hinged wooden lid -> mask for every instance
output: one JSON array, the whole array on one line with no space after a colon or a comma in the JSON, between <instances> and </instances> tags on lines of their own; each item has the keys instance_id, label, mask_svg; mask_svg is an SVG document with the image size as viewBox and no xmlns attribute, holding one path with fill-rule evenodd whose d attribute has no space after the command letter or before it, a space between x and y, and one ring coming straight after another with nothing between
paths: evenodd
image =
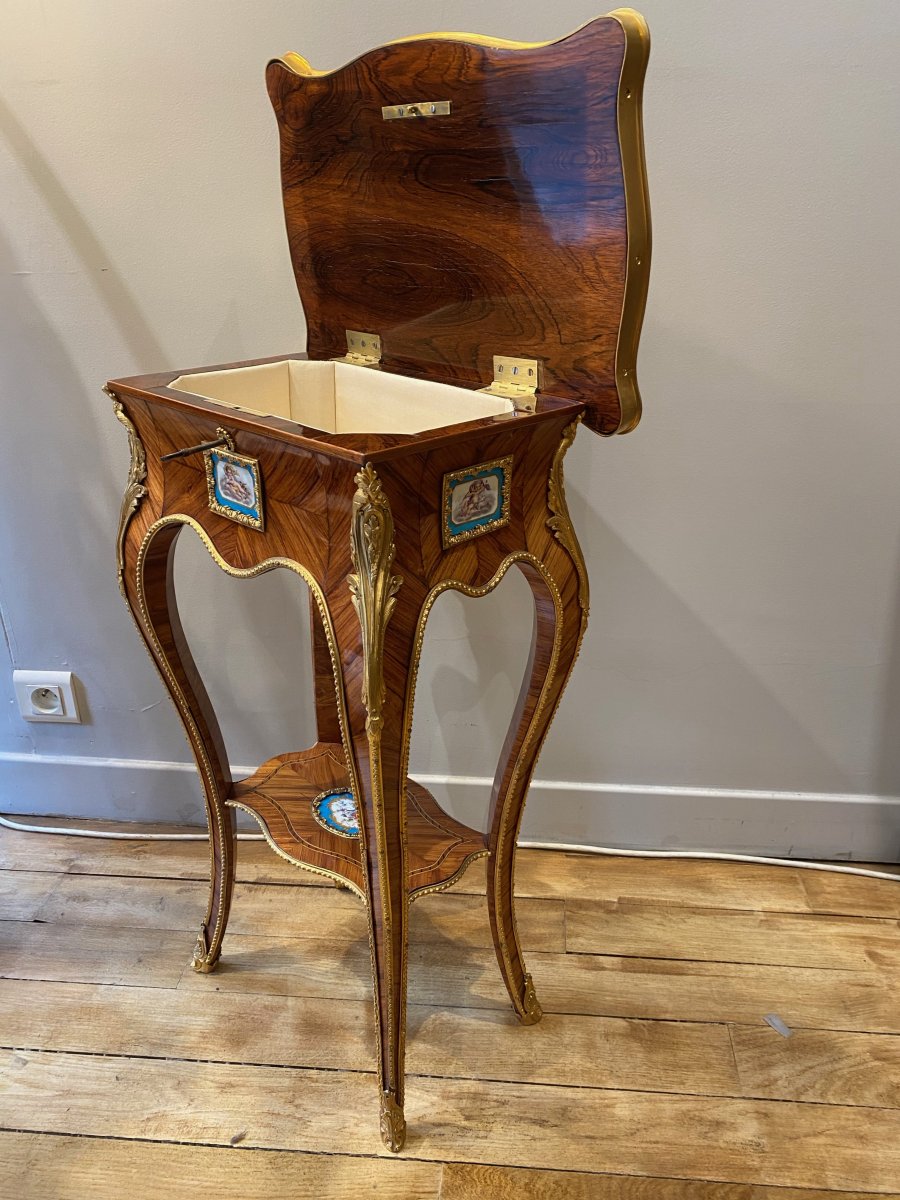
<instances>
[{"instance_id":1,"label":"hinged wooden lid","mask_svg":"<svg viewBox=\"0 0 900 1200\"><path fill-rule=\"evenodd\" d=\"M309 328L308 355L318 360L347 354L347 330L365 330L381 337L381 369L475 387L491 384L495 355L541 362L541 393L586 402L586 423L600 433L625 432L641 415L634 365L647 288L650 240L640 113L642 84L650 45L646 25L638 14L625 8L592 22L557 43L522 45L469 35L437 34L388 44L331 73L318 74L297 54L270 63L266 78L281 132L283 193L292 261Z\"/></svg>"}]
</instances>

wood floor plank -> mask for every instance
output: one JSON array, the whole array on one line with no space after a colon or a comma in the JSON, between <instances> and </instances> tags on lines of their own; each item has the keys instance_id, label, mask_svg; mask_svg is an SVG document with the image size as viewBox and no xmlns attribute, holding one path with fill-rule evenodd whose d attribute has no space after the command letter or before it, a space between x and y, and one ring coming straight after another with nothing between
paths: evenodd
<instances>
[{"instance_id":1,"label":"wood floor plank","mask_svg":"<svg viewBox=\"0 0 900 1200\"><path fill-rule=\"evenodd\" d=\"M29 921L33 919L55 886L58 876L49 873L26 871L0 871L0 921Z\"/></svg>"},{"instance_id":2,"label":"wood floor plank","mask_svg":"<svg viewBox=\"0 0 900 1200\"><path fill-rule=\"evenodd\" d=\"M73 874L182 878L206 882L209 878L210 864L208 842L101 841L90 843L78 838L82 846L67 870ZM263 883L330 888L334 886L329 880L300 869L273 853L264 841L239 841L236 859L236 877L238 882Z\"/></svg>"},{"instance_id":3,"label":"wood floor plank","mask_svg":"<svg viewBox=\"0 0 900 1200\"><path fill-rule=\"evenodd\" d=\"M70 867L70 873L177 878L208 880L210 867L208 845L205 841L192 843L162 842L104 842L100 854L95 847L83 850ZM273 853L264 841L239 841L236 858L236 879L241 882L323 887L333 887L332 883L322 877L300 869Z\"/></svg>"},{"instance_id":4,"label":"wood floor plank","mask_svg":"<svg viewBox=\"0 0 900 1200\"><path fill-rule=\"evenodd\" d=\"M26 833L0 827L0 870L27 870L99 875L160 877L208 880L210 865L208 841L203 834L198 841L153 841L140 838L139 832L144 826L139 826L137 835L127 840L95 838L71 835ZM237 863L238 882L249 882L331 887L330 881L299 869L273 853L264 841L241 841L238 846Z\"/></svg>"},{"instance_id":5,"label":"wood floor plank","mask_svg":"<svg viewBox=\"0 0 900 1200\"><path fill-rule=\"evenodd\" d=\"M802 883L810 911L825 914L837 914L900 919L900 876L890 881L818 871L804 871ZM892 871L891 866L878 869Z\"/></svg>"},{"instance_id":6,"label":"wood floor plank","mask_svg":"<svg viewBox=\"0 0 900 1200\"><path fill-rule=\"evenodd\" d=\"M376 1060L372 1000L342 1001L337 1019L333 1000L246 995L209 991L205 994L149 989L0 980L0 1044L18 1048L352 1070L370 1070ZM411 1004L408 1016L407 1070L416 1074L552 1084L562 1077L572 1086L625 1088L735 1096L741 1094L727 1027L548 1014L537 1028L524 1029L510 1012L453 1010Z\"/></svg>"},{"instance_id":7,"label":"wood floor plank","mask_svg":"<svg viewBox=\"0 0 900 1200\"><path fill-rule=\"evenodd\" d=\"M192 931L202 918L208 887L204 881L137 877L113 883L105 876L74 875L57 877L55 889L42 906L37 916L46 923L95 924L126 929L140 928ZM297 909L291 889L266 888L255 885L237 885L230 927L239 932L256 917L256 928L260 933L281 932L289 936L304 936L298 931ZM337 910L347 924L351 920L356 906L348 895L340 894L333 892ZM280 931L272 927L275 913L281 911L284 928Z\"/></svg>"},{"instance_id":8,"label":"wood floor plank","mask_svg":"<svg viewBox=\"0 0 900 1200\"><path fill-rule=\"evenodd\" d=\"M614 903L576 900L566 903L567 950L578 953L605 954L632 954L643 957L837 968L861 971L872 967L900 968L900 920L734 911L667 906L641 902Z\"/></svg>"},{"instance_id":9,"label":"wood floor plank","mask_svg":"<svg viewBox=\"0 0 900 1200\"><path fill-rule=\"evenodd\" d=\"M84 839L79 838L27 833L11 830L0 826L0 870L24 870L62 872L67 870L73 858L84 843Z\"/></svg>"},{"instance_id":10,"label":"wood floor plank","mask_svg":"<svg viewBox=\"0 0 900 1200\"><path fill-rule=\"evenodd\" d=\"M135 878L116 888L103 876L58 876L53 890L38 907L37 916L43 921L57 923L98 924L125 929L146 928L195 931L201 919L207 893L206 885L195 881ZM309 936L340 942L368 937L365 908L351 893L333 888L305 888L300 894L289 888L245 884L236 886L228 930L236 934L272 934L301 938ZM456 945L491 945L491 937L486 906L481 897L446 894L423 898L411 907L410 936L413 941L449 941ZM525 898L518 906L518 924L525 947L558 952L564 949L564 901Z\"/></svg>"},{"instance_id":11,"label":"wood floor plank","mask_svg":"<svg viewBox=\"0 0 900 1200\"><path fill-rule=\"evenodd\" d=\"M704 1097L411 1077L405 1111L411 1127L405 1158L555 1168L564 1160L573 1171L653 1175L664 1161L670 1177L891 1193L900 1188L900 1111L720 1098L714 1107ZM370 1075L206 1063L171 1062L17 1051L0 1062L0 1126L19 1130L226 1144L239 1135L242 1145L350 1154L382 1153L374 1120L365 1119L375 1108L375 1081Z\"/></svg>"},{"instance_id":12,"label":"wood floor plank","mask_svg":"<svg viewBox=\"0 0 900 1200\"><path fill-rule=\"evenodd\" d=\"M521 897L602 900L647 900L677 905L788 912L818 912L847 915L900 917L900 868L875 863L871 869L897 874L896 883L797 868L738 863L717 864L707 860L645 859L524 849L517 855L516 892ZM205 881L210 871L207 840L180 842L99 839L64 835L23 833L0 827L0 870L56 871L83 874L180 878ZM263 841L240 841L237 857L237 881L319 887L331 886L325 879L298 869L272 853ZM485 862L473 864L453 890L462 894L485 894Z\"/></svg>"},{"instance_id":13,"label":"wood floor plank","mask_svg":"<svg viewBox=\"0 0 900 1200\"><path fill-rule=\"evenodd\" d=\"M547 1013L537 1026L523 1028L512 1013L465 1009L448 1010L416 1005L410 1007L408 1019L408 1069L415 1074L550 1085L564 1080L569 1087L614 1088L716 1095L739 1095L739 1085L726 1026L634 1021L619 1018L570 1016Z\"/></svg>"},{"instance_id":14,"label":"wood floor plank","mask_svg":"<svg viewBox=\"0 0 900 1200\"><path fill-rule=\"evenodd\" d=\"M778 1013L791 1026L900 1034L899 979L884 971L863 972L533 952L527 959L544 1012L618 1016L681 1021L757 1023L768 1013ZM371 975L368 948L363 942L340 944L311 939L250 938L228 934L225 939L223 959L214 976L199 976L186 970L178 987L185 989L365 999L371 996ZM410 947L409 984L411 1001L443 1007L510 1008L491 949L424 943Z\"/></svg>"},{"instance_id":15,"label":"wood floor plank","mask_svg":"<svg viewBox=\"0 0 900 1200\"><path fill-rule=\"evenodd\" d=\"M396 1159L353 1158L293 1152L249 1152L242 1150L92 1138L0 1132L0 1194L22 1200L120 1200L127 1196L131 1200L210 1200L358 1200L365 1196L376 1196L381 1200L438 1200L441 1167L437 1164Z\"/></svg>"},{"instance_id":16,"label":"wood floor plank","mask_svg":"<svg viewBox=\"0 0 900 1200\"><path fill-rule=\"evenodd\" d=\"M192 943L187 944L183 933L155 930L122 930L99 927L85 928L18 922L0 922L0 977L22 979L44 979L74 982L100 982L161 988L175 988L190 960Z\"/></svg>"},{"instance_id":17,"label":"wood floor plank","mask_svg":"<svg viewBox=\"0 0 900 1200\"><path fill-rule=\"evenodd\" d=\"M826 1191L697 1181L590 1174L567 1171L537 1170L453 1163L446 1163L443 1170L440 1200L583 1200L871 1200L872 1192ZM900 1196L892 1193L887 1200L900 1200Z\"/></svg>"},{"instance_id":18,"label":"wood floor plank","mask_svg":"<svg viewBox=\"0 0 900 1200\"><path fill-rule=\"evenodd\" d=\"M727 871L701 860L643 859L528 849L517 852L515 882L516 896L612 901L645 901L686 906L793 912L809 912L809 903L797 869L729 862ZM467 873L454 890L469 892L484 891L485 864L479 861Z\"/></svg>"},{"instance_id":19,"label":"wood floor plank","mask_svg":"<svg viewBox=\"0 0 900 1200\"><path fill-rule=\"evenodd\" d=\"M246 996L209 991L206 995L154 988L12 980L0 980L0 1045L17 1048L170 1059L205 1060L354 1071L374 1069L374 1026L372 1001L344 1001L337 1020L334 1001L297 997Z\"/></svg>"},{"instance_id":20,"label":"wood floor plank","mask_svg":"<svg viewBox=\"0 0 900 1200\"><path fill-rule=\"evenodd\" d=\"M214 973L206 976L186 970L179 983L179 989L204 994L210 990L264 995L301 996L332 998L336 1000L372 999L371 957L368 944L362 939L337 944L328 940L246 936L228 933L224 940L222 957ZM447 946L410 947L410 999L418 998L413 981L416 961L430 962L433 956L442 962L451 954ZM488 951L484 948L471 951L479 961L487 961ZM459 948L457 961L465 956L466 948ZM456 994L467 994L461 984Z\"/></svg>"},{"instance_id":21,"label":"wood floor plank","mask_svg":"<svg viewBox=\"0 0 900 1200\"><path fill-rule=\"evenodd\" d=\"M778 1013L789 1025L839 1029L900 1032L900 1007L896 1002L896 978L885 972L859 972L732 963L605 957L585 955L534 955L529 959L543 1004L551 1011L616 1014L661 1019L708 1021L726 1020L752 1025L769 1013Z\"/></svg>"},{"instance_id":22,"label":"wood floor plank","mask_svg":"<svg viewBox=\"0 0 900 1200\"><path fill-rule=\"evenodd\" d=\"M767 1027L740 1026L732 1028L732 1038L743 1094L774 1099L786 1098L900 1109L900 1037L894 1036L799 1029L786 1038Z\"/></svg>"}]
</instances>

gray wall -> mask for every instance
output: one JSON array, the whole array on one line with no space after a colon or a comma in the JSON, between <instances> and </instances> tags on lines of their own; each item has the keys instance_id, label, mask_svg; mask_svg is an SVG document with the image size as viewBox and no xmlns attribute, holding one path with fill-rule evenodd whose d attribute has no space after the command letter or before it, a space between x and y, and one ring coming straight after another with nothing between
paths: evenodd
<instances>
[{"instance_id":1,"label":"gray wall","mask_svg":"<svg viewBox=\"0 0 900 1200\"><path fill-rule=\"evenodd\" d=\"M898 588L900 338L896 330L899 4L644 0L654 40L645 111L655 241L652 286L639 369L647 416L635 435L603 442L582 431L566 465L571 505L593 580L593 624L539 768L525 833L575 842L706 846L894 858L900 841L900 615ZM7 811L197 820L202 813L180 728L115 589L112 546L126 464L126 439L99 387L110 376L291 351L305 342L282 226L275 131L261 77L267 58L293 47L325 69L395 35L448 27L534 40L562 35L594 14L585 0L329 3L70 0L5 0L0 13L0 402L0 611L0 800ZM271 575L243 585L224 577L187 534L177 567L186 622L219 707L233 762L251 767L270 754L307 744L312 734L305 645L305 599L295 581ZM478 821L526 652L529 597L522 581L510 579L486 602L443 598L431 624L417 706L413 765L459 813ZM12 706L11 667L73 669L84 684L90 721L83 726L25 725Z\"/></svg>"}]
</instances>

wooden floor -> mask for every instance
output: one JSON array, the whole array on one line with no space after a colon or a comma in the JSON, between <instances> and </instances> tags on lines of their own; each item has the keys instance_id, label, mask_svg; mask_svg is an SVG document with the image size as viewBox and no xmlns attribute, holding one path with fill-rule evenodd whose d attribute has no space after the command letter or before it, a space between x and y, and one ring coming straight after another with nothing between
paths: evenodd
<instances>
[{"instance_id":1,"label":"wooden floor","mask_svg":"<svg viewBox=\"0 0 900 1200\"><path fill-rule=\"evenodd\" d=\"M187 967L206 892L207 848L197 844L103 842L0 831L0 1131L0 1196L24 1200L201 1196L224 1200L385 1197L395 1200L808 1200L900 1195L900 883L740 864L633 860L522 852L518 871L519 925L546 1018L527 1029L512 1018L492 954L483 897L484 865L477 863L454 891L421 899L412 909L406 1152L388 1156L378 1140L369 959L363 909L354 897L292 869L259 843L241 844L237 894L221 970L199 977ZM794 1032L786 1038L763 1022L774 1013Z\"/></svg>"}]
</instances>

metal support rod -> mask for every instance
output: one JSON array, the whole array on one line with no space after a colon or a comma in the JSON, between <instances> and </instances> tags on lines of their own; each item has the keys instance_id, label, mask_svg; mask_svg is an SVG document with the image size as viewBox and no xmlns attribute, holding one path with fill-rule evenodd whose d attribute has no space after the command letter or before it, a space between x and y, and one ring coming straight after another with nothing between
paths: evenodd
<instances>
[{"instance_id":1,"label":"metal support rod","mask_svg":"<svg viewBox=\"0 0 900 1200\"><path fill-rule=\"evenodd\" d=\"M228 446L228 439L225 437L220 437L215 440L199 444L194 446L169 453L160 457L160 461L164 462L183 457L222 446Z\"/></svg>"}]
</instances>

